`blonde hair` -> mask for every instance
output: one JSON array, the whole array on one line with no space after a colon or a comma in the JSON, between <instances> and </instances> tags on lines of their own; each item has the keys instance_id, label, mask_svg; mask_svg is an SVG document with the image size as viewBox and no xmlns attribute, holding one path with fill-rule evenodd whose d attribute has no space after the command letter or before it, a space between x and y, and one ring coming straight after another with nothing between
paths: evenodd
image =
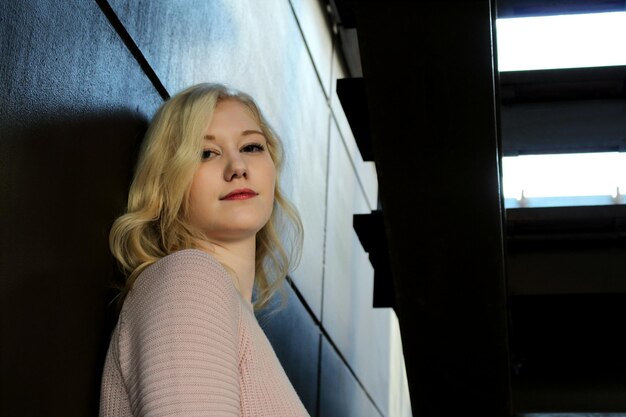
<instances>
[{"instance_id":1,"label":"blonde hair","mask_svg":"<svg viewBox=\"0 0 626 417\"><path fill-rule=\"evenodd\" d=\"M256 265L255 286L258 293L253 307L258 310L266 306L277 290L282 294L281 306L285 305L286 293L283 284L287 274L298 262L302 245L303 227L297 211L280 190L279 179L283 161L283 150L280 140L263 116L253 99L248 94L230 89L220 84L203 83L188 88L169 99L158 109L146 133L129 193L126 213L116 219L110 232L109 240L110 250L127 276L119 298L120 304L131 289L135 280L144 269L164 256L179 250L194 248L197 241L206 240L206 236L188 222L189 196L193 176L201 161L203 137L218 103L223 100L237 100L249 109L267 139L267 148L276 168L276 177L273 212L269 220L256 236ZM281 241L281 236L289 240L289 253Z\"/></svg>"}]
</instances>

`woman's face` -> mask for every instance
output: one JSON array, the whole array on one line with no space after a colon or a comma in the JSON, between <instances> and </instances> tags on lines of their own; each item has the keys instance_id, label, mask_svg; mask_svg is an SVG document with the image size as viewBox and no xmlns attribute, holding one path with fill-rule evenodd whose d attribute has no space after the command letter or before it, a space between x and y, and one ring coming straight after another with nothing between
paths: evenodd
<instances>
[{"instance_id":1,"label":"woman's face","mask_svg":"<svg viewBox=\"0 0 626 417\"><path fill-rule=\"evenodd\" d=\"M267 142L259 126L248 109L237 100L227 99L218 103L211 122L206 131L202 154L202 161L193 178L190 193L189 219L191 224L201 229L213 242L224 242L240 240L254 236L269 220L273 208L276 173L275 166L267 149Z\"/></svg>"}]
</instances>

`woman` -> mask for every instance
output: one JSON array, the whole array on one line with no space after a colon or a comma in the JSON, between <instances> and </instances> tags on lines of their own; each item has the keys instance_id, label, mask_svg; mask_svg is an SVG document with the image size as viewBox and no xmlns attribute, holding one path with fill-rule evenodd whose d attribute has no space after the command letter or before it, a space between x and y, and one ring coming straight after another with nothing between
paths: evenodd
<instances>
[{"instance_id":1,"label":"woman","mask_svg":"<svg viewBox=\"0 0 626 417\"><path fill-rule=\"evenodd\" d=\"M300 252L302 229L298 214L280 192L278 175L283 160L280 142L250 97L215 84L201 84L189 88L168 100L157 112L147 132L129 195L127 212L115 221L110 234L111 251L129 276L123 294L124 301L105 362L101 393L100 416L308 416L254 315L254 308L261 309L282 285L289 267L289 258L279 240L280 224L294 226L296 241L290 246ZM252 291L256 284L257 300L252 304Z\"/></svg>"}]
</instances>

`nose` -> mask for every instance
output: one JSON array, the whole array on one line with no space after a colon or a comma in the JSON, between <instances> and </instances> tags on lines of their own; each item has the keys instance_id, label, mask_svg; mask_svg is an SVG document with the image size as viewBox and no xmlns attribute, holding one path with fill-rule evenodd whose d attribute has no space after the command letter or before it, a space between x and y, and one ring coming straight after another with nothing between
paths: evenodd
<instances>
[{"instance_id":1,"label":"nose","mask_svg":"<svg viewBox=\"0 0 626 417\"><path fill-rule=\"evenodd\" d=\"M242 156L239 152L229 153L227 163L224 172L224 178L227 182L237 178L247 178L248 170L246 162Z\"/></svg>"}]
</instances>

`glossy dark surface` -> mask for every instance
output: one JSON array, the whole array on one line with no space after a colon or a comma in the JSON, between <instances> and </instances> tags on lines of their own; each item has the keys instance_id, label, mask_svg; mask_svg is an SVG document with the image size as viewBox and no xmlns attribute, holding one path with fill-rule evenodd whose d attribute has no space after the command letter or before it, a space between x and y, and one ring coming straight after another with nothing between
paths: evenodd
<instances>
[{"instance_id":1,"label":"glossy dark surface","mask_svg":"<svg viewBox=\"0 0 626 417\"><path fill-rule=\"evenodd\" d=\"M108 252L108 230L114 216L123 209L137 145L147 121L162 100L94 2L38 2L4 2L0 15L0 36L3 40L3 55L0 78L4 87L0 109L0 184L2 197L0 201L0 254L2 337L1 414L8 416L64 415L68 416L95 415L98 403L101 366L108 341L108 332L115 319L114 310L107 307L112 293L108 287L119 276Z\"/></svg>"},{"instance_id":2,"label":"glossy dark surface","mask_svg":"<svg viewBox=\"0 0 626 417\"><path fill-rule=\"evenodd\" d=\"M382 415L381 410L376 408L374 404L356 380L350 370L341 365L342 361L325 337L322 342L321 358L322 358L320 389L320 416L329 416L333 415L351 417L378 417Z\"/></svg>"},{"instance_id":3,"label":"glossy dark surface","mask_svg":"<svg viewBox=\"0 0 626 417\"><path fill-rule=\"evenodd\" d=\"M306 408L312 416L317 415L317 393L318 387L316 383L318 377L320 333L317 325L310 314L296 295L292 287L286 284L287 296L287 303L283 308L279 308L279 297L274 298L273 302L269 308L256 314L257 320L269 339L284 369Z\"/></svg>"}]
</instances>

